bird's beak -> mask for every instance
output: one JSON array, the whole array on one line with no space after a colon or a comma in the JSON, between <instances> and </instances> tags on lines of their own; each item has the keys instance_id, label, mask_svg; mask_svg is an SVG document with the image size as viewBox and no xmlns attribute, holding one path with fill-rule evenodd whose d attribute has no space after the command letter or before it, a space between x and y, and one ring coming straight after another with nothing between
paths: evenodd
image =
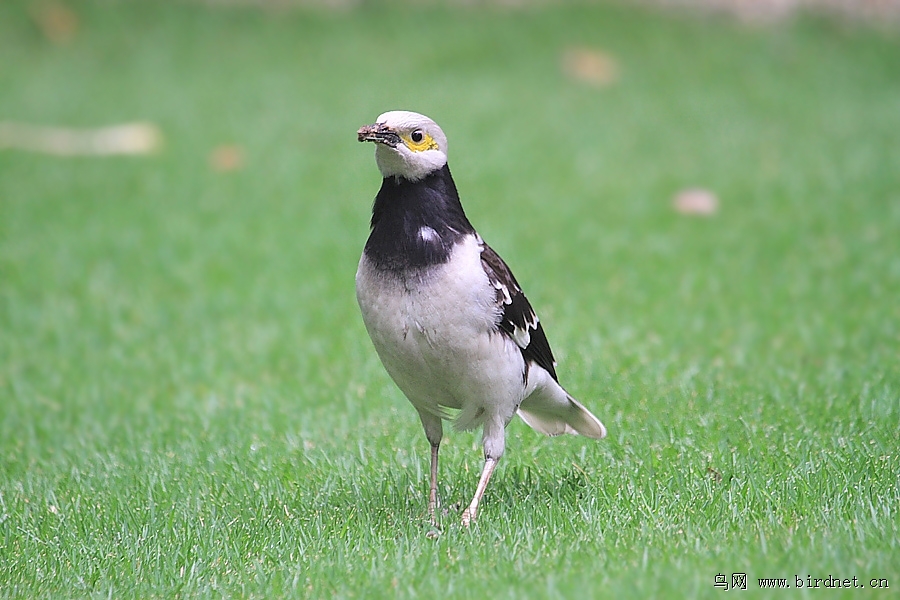
<instances>
[{"instance_id":1,"label":"bird's beak","mask_svg":"<svg viewBox=\"0 0 900 600\"><path fill-rule=\"evenodd\" d=\"M377 123L371 125L367 125L360 128L357 133L359 142L363 142L370 141L388 146L394 148L401 143L401 138L397 133L385 125Z\"/></svg>"}]
</instances>

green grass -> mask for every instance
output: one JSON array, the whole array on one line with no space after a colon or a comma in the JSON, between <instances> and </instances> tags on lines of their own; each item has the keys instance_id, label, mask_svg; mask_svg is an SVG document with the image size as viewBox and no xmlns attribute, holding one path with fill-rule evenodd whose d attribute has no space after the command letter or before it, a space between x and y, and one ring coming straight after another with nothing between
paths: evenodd
<instances>
[{"instance_id":1,"label":"green grass","mask_svg":"<svg viewBox=\"0 0 900 600\"><path fill-rule=\"evenodd\" d=\"M805 18L763 27L606 7L499 9L364 7L349 11L214 9L199 4L97 1L72 3L81 25L73 41L58 47L43 38L23 2L0 3L0 119L84 127L141 119L157 123L167 137L163 152L149 158L58 158L0 150L0 597L82 597L721 597L713 576L743 572L759 597L758 577L886 578L894 591L900 578L900 34ZM451 433L442 449L443 534L430 540L425 512L428 448L415 413L382 370L359 319L352 283L379 178L370 147L355 143L355 128L396 107L417 110L438 119L450 138L450 161L471 220L511 265L541 315L560 363L560 377L610 428L606 441L540 437L518 421L509 426L507 450L472 530L461 529L455 503L469 501L482 462L477 433ZM570 46L598 48L618 60L620 77L603 90L568 79L559 58ZM670 207L673 193L696 184L716 191L722 207L708 219L679 215ZM243 169L219 174L207 166L213 147L240 144L246 157Z\"/></svg>"}]
</instances>

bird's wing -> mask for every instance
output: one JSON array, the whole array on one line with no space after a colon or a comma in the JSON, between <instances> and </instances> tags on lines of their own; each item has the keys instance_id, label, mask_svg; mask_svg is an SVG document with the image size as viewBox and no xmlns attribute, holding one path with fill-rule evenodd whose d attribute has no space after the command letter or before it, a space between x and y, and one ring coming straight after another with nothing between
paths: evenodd
<instances>
[{"instance_id":1,"label":"bird's wing","mask_svg":"<svg viewBox=\"0 0 900 600\"><path fill-rule=\"evenodd\" d=\"M496 252L482 241L483 250L481 254L481 262L491 284L496 290L497 305L502 309L501 319L498 325L501 331L512 339L520 348L527 364L532 362L547 370L556 381L555 363L550 346L537 315L526 298L510 269Z\"/></svg>"}]
</instances>

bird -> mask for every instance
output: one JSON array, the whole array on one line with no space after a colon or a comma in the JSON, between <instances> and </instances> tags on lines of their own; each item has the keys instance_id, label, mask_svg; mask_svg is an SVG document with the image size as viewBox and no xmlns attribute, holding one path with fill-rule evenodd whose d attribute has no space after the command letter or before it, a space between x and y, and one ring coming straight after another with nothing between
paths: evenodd
<instances>
[{"instance_id":1,"label":"bird","mask_svg":"<svg viewBox=\"0 0 900 600\"><path fill-rule=\"evenodd\" d=\"M439 448L443 437L443 420L453 420L455 430L482 428L484 463L474 495L461 517L465 528L475 521L486 487L505 449L506 428L516 414L537 432L552 436L567 433L598 439L606 437L604 424L559 384L555 361L542 324L507 264L479 235L466 216L448 166L447 137L434 120L412 111L395 110L380 114L375 123L358 128L358 142L373 142L382 182L373 203L369 234L356 273L356 294L364 325L386 371L416 410L431 448L428 514L436 526Z\"/></svg>"}]
</instances>

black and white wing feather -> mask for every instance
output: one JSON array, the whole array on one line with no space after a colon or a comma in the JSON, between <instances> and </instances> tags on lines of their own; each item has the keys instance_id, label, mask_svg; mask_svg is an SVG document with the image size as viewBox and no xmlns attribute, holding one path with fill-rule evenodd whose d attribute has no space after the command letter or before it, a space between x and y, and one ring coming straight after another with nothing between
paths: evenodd
<instances>
[{"instance_id":1,"label":"black and white wing feather","mask_svg":"<svg viewBox=\"0 0 900 600\"><path fill-rule=\"evenodd\" d=\"M558 380L555 369L555 363L550 346L537 315L525 296L511 271L500 256L487 244L482 240L481 262L491 284L497 290L497 303L502 309L501 321L498 325L501 331L512 339L520 348L526 363L526 377L529 364L533 362L548 371L554 380Z\"/></svg>"}]
</instances>

